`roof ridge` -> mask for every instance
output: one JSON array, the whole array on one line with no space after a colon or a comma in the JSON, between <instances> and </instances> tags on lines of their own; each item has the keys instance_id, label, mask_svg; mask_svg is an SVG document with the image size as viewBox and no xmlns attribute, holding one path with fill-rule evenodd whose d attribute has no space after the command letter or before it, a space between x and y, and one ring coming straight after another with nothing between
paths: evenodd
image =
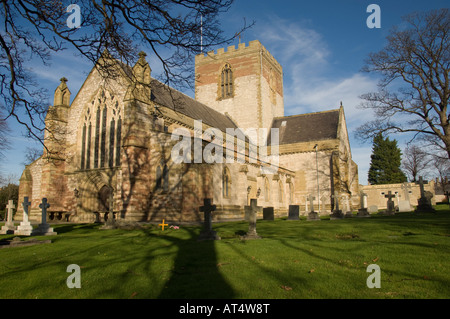
<instances>
[{"instance_id":1,"label":"roof ridge","mask_svg":"<svg viewBox=\"0 0 450 319\"><path fill-rule=\"evenodd\" d=\"M297 114L285 116L274 117L273 120L278 119L283 119L297 117L311 115L327 113L333 112L337 112L341 109L337 108L339 109L324 110L324 111L313 112L307 113Z\"/></svg>"}]
</instances>

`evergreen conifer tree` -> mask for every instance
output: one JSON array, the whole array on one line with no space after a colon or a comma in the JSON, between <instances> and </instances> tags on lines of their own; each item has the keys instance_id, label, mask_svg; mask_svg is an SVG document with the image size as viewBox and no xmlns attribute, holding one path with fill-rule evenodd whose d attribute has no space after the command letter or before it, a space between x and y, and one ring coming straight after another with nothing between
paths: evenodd
<instances>
[{"instance_id":1,"label":"evergreen conifer tree","mask_svg":"<svg viewBox=\"0 0 450 319\"><path fill-rule=\"evenodd\" d=\"M368 182L373 185L382 184L402 183L407 181L406 175L400 169L402 152L398 147L397 142L395 139L391 141L388 137L384 138L380 132L374 138L371 158L371 162L368 174Z\"/></svg>"}]
</instances>

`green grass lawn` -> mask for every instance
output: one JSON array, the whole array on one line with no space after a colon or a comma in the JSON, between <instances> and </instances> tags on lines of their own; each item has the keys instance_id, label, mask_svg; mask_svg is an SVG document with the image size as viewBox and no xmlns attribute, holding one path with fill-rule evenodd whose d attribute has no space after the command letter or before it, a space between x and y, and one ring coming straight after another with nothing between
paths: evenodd
<instances>
[{"instance_id":1,"label":"green grass lawn","mask_svg":"<svg viewBox=\"0 0 450 319\"><path fill-rule=\"evenodd\" d=\"M40 237L36 239L51 239L53 243L26 247L0 249L0 298L250 298L450 298L450 212L446 206L439 206L437 214L421 215L403 213L388 217L374 215L370 218L356 218L329 221L327 217L320 221L290 221L283 219L272 221L257 221L257 231L263 240L241 241L238 236L248 230L247 222L227 222L212 225L223 240L197 242L201 227L181 226L179 230L168 229L161 231L155 224L140 230L100 230L97 224L67 224L53 225L58 236ZM81 289L68 289L66 280L71 273L65 272L69 264L78 264L81 269ZM369 264L377 264L381 270L381 288L367 288L366 281L370 274L366 270ZM13 235L0 235L0 239L13 237Z\"/></svg>"}]
</instances>

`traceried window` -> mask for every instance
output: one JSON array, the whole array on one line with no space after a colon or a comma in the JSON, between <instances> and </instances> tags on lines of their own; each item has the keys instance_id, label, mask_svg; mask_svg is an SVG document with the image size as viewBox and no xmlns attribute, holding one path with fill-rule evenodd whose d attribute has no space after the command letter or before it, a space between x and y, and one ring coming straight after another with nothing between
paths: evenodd
<instances>
[{"instance_id":1,"label":"traceried window","mask_svg":"<svg viewBox=\"0 0 450 319\"><path fill-rule=\"evenodd\" d=\"M223 68L221 73L220 80L220 98L223 99L233 97L233 75L232 70L230 64L227 63Z\"/></svg>"},{"instance_id":2,"label":"traceried window","mask_svg":"<svg viewBox=\"0 0 450 319\"><path fill-rule=\"evenodd\" d=\"M120 166L121 162L121 109L119 103L113 94L101 88L92 101L87 105L83 120L84 120L81 129L80 169L92 169L91 164L93 159L93 168L100 168ZM93 153L93 158L90 157Z\"/></svg>"}]
</instances>

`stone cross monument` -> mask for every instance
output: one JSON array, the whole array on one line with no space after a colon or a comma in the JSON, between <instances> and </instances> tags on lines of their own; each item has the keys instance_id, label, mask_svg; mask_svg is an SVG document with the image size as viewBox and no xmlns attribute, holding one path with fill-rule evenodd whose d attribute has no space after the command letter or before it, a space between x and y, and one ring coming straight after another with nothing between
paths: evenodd
<instances>
[{"instance_id":1,"label":"stone cross monument","mask_svg":"<svg viewBox=\"0 0 450 319\"><path fill-rule=\"evenodd\" d=\"M50 206L47 201L47 198L42 198L42 203L38 206L41 208L42 212L41 223L37 228L33 230L32 235L57 235L57 234L53 229L47 222L47 210Z\"/></svg>"},{"instance_id":2,"label":"stone cross monument","mask_svg":"<svg viewBox=\"0 0 450 319\"><path fill-rule=\"evenodd\" d=\"M6 205L7 213L7 220L4 226L3 225L0 231L0 234L14 234L14 232L16 229L15 225L14 227L13 216L13 210L15 207L13 201L14 200L9 200L8 203L7 207Z\"/></svg>"},{"instance_id":3,"label":"stone cross monument","mask_svg":"<svg viewBox=\"0 0 450 319\"><path fill-rule=\"evenodd\" d=\"M211 205L211 199L209 198L205 198L204 201L204 205L199 208L201 212L204 212L204 226L202 231L199 236L198 240L219 240L221 239L217 234L212 228L212 212L216 210L216 205Z\"/></svg>"},{"instance_id":4,"label":"stone cross monument","mask_svg":"<svg viewBox=\"0 0 450 319\"><path fill-rule=\"evenodd\" d=\"M28 219L29 215L28 209L31 204L32 203L28 201L28 197L24 197L24 200L22 204L23 206L23 219L22 221L15 231L14 234L28 236L30 236L32 232L33 228Z\"/></svg>"},{"instance_id":5,"label":"stone cross monument","mask_svg":"<svg viewBox=\"0 0 450 319\"><path fill-rule=\"evenodd\" d=\"M308 200L310 204L310 211L307 217L308 222L309 221L313 221L320 220L318 213L314 211L314 206L313 202L315 199L315 197L314 196L310 194L308 197Z\"/></svg>"},{"instance_id":6,"label":"stone cross monument","mask_svg":"<svg viewBox=\"0 0 450 319\"><path fill-rule=\"evenodd\" d=\"M256 229L257 212L261 210L262 206L257 206L257 199L251 199L250 202L250 206L245 206L245 217L246 219L249 223L249 229L246 235L240 237L240 238L245 240L254 239L261 239L261 237L257 234Z\"/></svg>"}]
</instances>

